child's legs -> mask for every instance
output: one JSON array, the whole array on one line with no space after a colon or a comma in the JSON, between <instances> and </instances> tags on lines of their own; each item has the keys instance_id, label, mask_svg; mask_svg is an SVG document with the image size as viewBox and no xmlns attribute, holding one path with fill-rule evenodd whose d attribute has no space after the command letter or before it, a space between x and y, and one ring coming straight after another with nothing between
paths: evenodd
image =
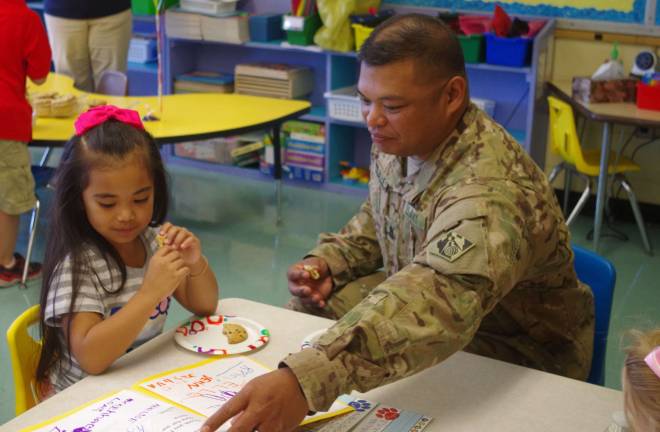
<instances>
[{"instance_id":1,"label":"child's legs","mask_svg":"<svg viewBox=\"0 0 660 432\"><path fill-rule=\"evenodd\" d=\"M0 210L0 266L6 267L10 267L13 260L13 255L18 234L20 218L16 215L10 215Z\"/></svg>"},{"instance_id":2,"label":"child's legs","mask_svg":"<svg viewBox=\"0 0 660 432\"><path fill-rule=\"evenodd\" d=\"M35 193L35 185L30 168L30 154L24 142L0 140L0 265L11 263L19 228L19 215L33 208L36 202Z\"/></svg>"},{"instance_id":3,"label":"child's legs","mask_svg":"<svg viewBox=\"0 0 660 432\"><path fill-rule=\"evenodd\" d=\"M89 49L93 76L95 85L98 85L100 77L105 70L114 70L124 72L127 70L127 57L132 31L132 15L130 9L123 12L106 17L90 20L89 39Z\"/></svg>"},{"instance_id":4,"label":"child's legs","mask_svg":"<svg viewBox=\"0 0 660 432\"><path fill-rule=\"evenodd\" d=\"M372 290L386 279L386 273L379 271L372 274L365 276L347 284L336 291L329 297L325 308L319 308L303 305L299 298L293 297L286 306L288 309L333 319L339 319L369 295Z\"/></svg>"},{"instance_id":5,"label":"child's legs","mask_svg":"<svg viewBox=\"0 0 660 432\"><path fill-rule=\"evenodd\" d=\"M71 76L74 80L75 87L85 91L94 91L88 41L89 34L88 31L89 21L81 19L69 19L57 17L45 14L45 19L50 43L52 51L52 56L56 72Z\"/></svg>"}]
</instances>

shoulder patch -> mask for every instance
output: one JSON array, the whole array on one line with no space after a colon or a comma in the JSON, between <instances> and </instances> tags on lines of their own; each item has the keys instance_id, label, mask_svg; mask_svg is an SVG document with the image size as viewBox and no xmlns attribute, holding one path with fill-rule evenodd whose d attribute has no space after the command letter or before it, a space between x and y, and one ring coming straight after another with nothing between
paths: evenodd
<instances>
[{"instance_id":1,"label":"shoulder patch","mask_svg":"<svg viewBox=\"0 0 660 432\"><path fill-rule=\"evenodd\" d=\"M450 262L453 262L462 256L476 245L475 244L461 235L453 231L451 231L442 235L431 250L432 254L440 257Z\"/></svg>"}]
</instances>

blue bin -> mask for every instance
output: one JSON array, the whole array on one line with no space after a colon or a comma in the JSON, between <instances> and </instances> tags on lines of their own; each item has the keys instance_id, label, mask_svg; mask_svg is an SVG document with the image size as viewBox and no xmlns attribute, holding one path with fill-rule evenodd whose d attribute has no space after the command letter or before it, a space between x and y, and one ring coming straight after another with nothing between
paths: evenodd
<instances>
[{"instance_id":1,"label":"blue bin","mask_svg":"<svg viewBox=\"0 0 660 432\"><path fill-rule=\"evenodd\" d=\"M249 22L250 40L258 42L266 42L274 40L281 40L285 38L285 34L282 28L282 14L265 14L263 15L254 15L249 17Z\"/></svg>"},{"instance_id":2,"label":"blue bin","mask_svg":"<svg viewBox=\"0 0 660 432\"><path fill-rule=\"evenodd\" d=\"M523 37L511 38L500 37L491 33L485 34L486 40L486 63L490 64L517 67L522 67L530 64L533 39Z\"/></svg>"}]
</instances>

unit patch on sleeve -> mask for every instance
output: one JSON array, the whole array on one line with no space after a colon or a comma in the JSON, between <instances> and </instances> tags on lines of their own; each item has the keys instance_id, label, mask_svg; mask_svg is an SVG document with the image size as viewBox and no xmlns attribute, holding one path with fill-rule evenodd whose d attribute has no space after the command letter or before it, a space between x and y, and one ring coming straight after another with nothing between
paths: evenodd
<instances>
[{"instance_id":1,"label":"unit patch on sleeve","mask_svg":"<svg viewBox=\"0 0 660 432\"><path fill-rule=\"evenodd\" d=\"M456 232L450 230L450 232L443 234L431 250L432 254L440 257L450 262L453 262L462 256L468 251L473 248L475 244Z\"/></svg>"}]
</instances>

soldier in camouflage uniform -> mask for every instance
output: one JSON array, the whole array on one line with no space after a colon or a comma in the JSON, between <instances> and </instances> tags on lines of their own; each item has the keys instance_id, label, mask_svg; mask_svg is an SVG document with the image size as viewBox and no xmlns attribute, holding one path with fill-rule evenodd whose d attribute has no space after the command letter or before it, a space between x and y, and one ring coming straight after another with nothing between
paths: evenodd
<instances>
[{"instance_id":1,"label":"soldier in camouflage uniform","mask_svg":"<svg viewBox=\"0 0 660 432\"><path fill-rule=\"evenodd\" d=\"M291 307L339 320L310 348L286 357L278 374L288 374L284 381L266 379L243 392L243 400L214 415L207 424L215 427L232 415L232 409L256 412L277 392L296 384L301 387L284 398L282 409L289 409L302 391L306 410L325 411L339 395L355 390L364 392L421 371L462 350L583 380L590 368L594 330L594 308L591 290L577 281L567 229L554 194L543 173L513 138L501 127L469 101L463 61L458 42L438 20L414 15L394 18L375 30L362 48L359 87L364 114L373 142L369 196L359 211L338 234L321 234L319 244L305 259L289 268L289 287L295 297ZM257 415L239 419L237 430L291 429L296 424ZM418 50L439 51L440 66L434 57ZM278 385L272 394L263 389Z\"/></svg>"}]
</instances>

